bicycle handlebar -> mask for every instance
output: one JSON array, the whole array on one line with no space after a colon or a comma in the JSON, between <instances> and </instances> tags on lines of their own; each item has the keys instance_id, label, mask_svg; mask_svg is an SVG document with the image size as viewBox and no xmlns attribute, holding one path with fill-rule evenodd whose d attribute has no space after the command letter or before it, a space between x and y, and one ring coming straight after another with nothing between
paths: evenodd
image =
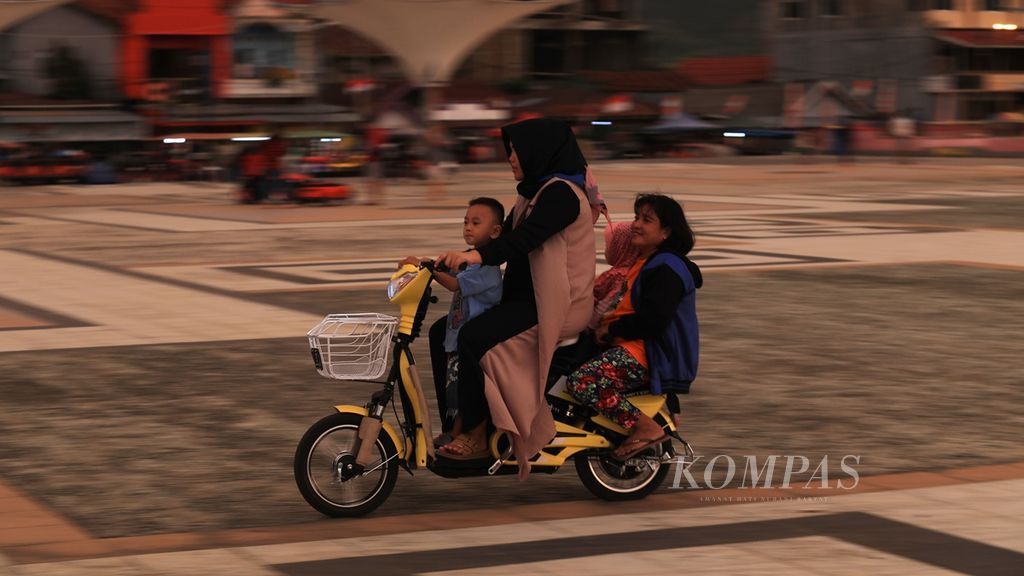
<instances>
[{"instance_id":1,"label":"bicycle handlebar","mask_svg":"<svg viewBox=\"0 0 1024 576\"><path fill-rule=\"evenodd\" d=\"M432 272L436 272L451 273L451 269L443 263L437 263L433 260L425 259L420 261L420 266L429 270ZM465 270L468 264L464 263L459 266L459 271Z\"/></svg>"}]
</instances>

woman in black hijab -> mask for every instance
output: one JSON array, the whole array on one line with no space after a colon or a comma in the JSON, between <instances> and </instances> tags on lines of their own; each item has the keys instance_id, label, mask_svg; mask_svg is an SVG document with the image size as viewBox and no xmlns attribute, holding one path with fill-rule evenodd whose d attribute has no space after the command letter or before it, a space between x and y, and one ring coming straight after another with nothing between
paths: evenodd
<instances>
[{"instance_id":1,"label":"woman in black hijab","mask_svg":"<svg viewBox=\"0 0 1024 576\"><path fill-rule=\"evenodd\" d=\"M538 326L538 297L540 293L545 324L555 322L554 333L583 330L591 312L594 263L594 246L592 220L584 188L586 163L569 125L553 119L533 119L505 126L501 132L513 174L518 181L516 204L504 223L502 236L477 250L447 252L437 259L453 268L465 264L506 265L501 303L468 322L459 333L458 350L460 364L459 405L463 433L440 449L446 457L463 459L487 457L486 427L489 399L501 401L504 407L489 406L496 427L512 432L514 446L518 439L523 450L516 449L522 475L525 460L551 439L555 429L543 397L544 381L505 387L510 376L491 361L481 362L485 355L503 356L502 347L521 334L532 340L537 361L542 367L539 375L528 371L514 378L528 381L536 377L545 380L555 342L545 344L547 329L532 330ZM532 415L533 403L520 418L521 406L515 406L525 394L541 403L543 411ZM498 359L498 364L521 360L527 347ZM550 274L553 253L562 271ZM583 325L577 328L577 308L585 314ZM537 273L549 275L544 278L533 278ZM547 292L534 290L542 284Z\"/></svg>"}]
</instances>

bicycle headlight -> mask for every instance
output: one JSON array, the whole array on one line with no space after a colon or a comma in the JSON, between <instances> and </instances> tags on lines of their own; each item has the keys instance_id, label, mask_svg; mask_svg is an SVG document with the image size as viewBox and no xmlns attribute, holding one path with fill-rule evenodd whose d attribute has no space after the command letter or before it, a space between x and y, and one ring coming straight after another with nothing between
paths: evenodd
<instances>
[{"instance_id":1,"label":"bicycle headlight","mask_svg":"<svg viewBox=\"0 0 1024 576\"><path fill-rule=\"evenodd\" d=\"M392 299L413 280L417 277L417 272L406 272L390 280L387 287L387 292L389 300Z\"/></svg>"}]
</instances>

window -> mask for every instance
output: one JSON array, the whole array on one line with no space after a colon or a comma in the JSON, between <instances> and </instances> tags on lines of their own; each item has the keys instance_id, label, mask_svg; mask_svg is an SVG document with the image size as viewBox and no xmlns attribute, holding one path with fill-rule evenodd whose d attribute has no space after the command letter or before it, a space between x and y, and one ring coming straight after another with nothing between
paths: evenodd
<instances>
[{"instance_id":1,"label":"window","mask_svg":"<svg viewBox=\"0 0 1024 576\"><path fill-rule=\"evenodd\" d=\"M1016 72L1020 72L1024 71L1024 49L1016 49L1010 51L1009 62L1009 70ZM1020 96L1024 97L1024 92L1020 92Z\"/></svg>"},{"instance_id":2,"label":"window","mask_svg":"<svg viewBox=\"0 0 1024 576\"><path fill-rule=\"evenodd\" d=\"M820 0L820 14L826 16L840 16L844 14L843 5L842 0Z\"/></svg>"},{"instance_id":3,"label":"window","mask_svg":"<svg viewBox=\"0 0 1024 576\"><path fill-rule=\"evenodd\" d=\"M937 10L953 10L953 0L907 0L907 10L912 11Z\"/></svg>"},{"instance_id":4,"label":"window","mask_svg":"<svg viewBox=\"0 0 1024 576\"><path fill-rule=\"evenodd\" d=\"M993 70L993 64L992 49L973 49L971 56L971 67L973 71L989 71Z\"/></svg>"},{"instance_id":5,"label":"window","mask_svg":"<svg viewBox=\"0 0 1024 576\"><path fill-rule=\"evenodd\" d=\"M234 75L238 78L264 78L271 73L280 74L295 67L294 38L291 33L283 31L272 25L260 23L248 26L236 33L232 41L234 57Z\"/></svg>"},{"instance_id":6,"label":"window","mask_svg":"<svg viewBox=\"0 0 1024 576\"><path fill-rule=\"evenodd\" d=\"M589 15L607 17L620 18L624 17L624 9L623 2L616 0L588 0L584 6L584 14Z\"/></svg>"},{"instance_id":7,"label":"window","mask_svg":"<svg viewBox=\"0 0 1024 576\"><path fill-rule=\"evenodd\" d=\"M994 49L992 53L992 71L1011 71L1011 66L1010 61L1011 51L1006 49Z\"/></svg>"},{"instance_id":8,"label":"window","mask_svg":"<svg viewBox=\"0 0 1024 576\"><path fill-rule=\"evenodd\" d=\"M236 65L251 65L254 61L253 49L243 48L236 48L234 52L234 61Z\"/></svg>"},{"instance_id":9,"label":"window","mask_svg":"<svg viewBox=\"0 0 1024 576\"><path fill-rule=\"evenodd\" d=\"M552 74L565 73L566 35L560 31L554 30L535 30L532 35L533 73Z\"/></svg>"},{"instance_id":10,"label":"window","mask_svg":"<svg viewBox=\"0 0 1024 576\"><path fill-rule=\"evenodd\" d=\"M619 31L587 31L582 33L582 45L589 48L582 54L582 64L584 69L595 70L626 71L638 67L640 62L640 36L637 32Z\"/></svg>"},{"instance_id":11,"label":"window","mask_svg":"<svg viewBox=\"0 0 1024 576\"><path fill-rule=\"evenodd\" d=\"M560 19L566 18L569 13L567 7L563 5L564 6L559 6L551 7L545 10L531 14L528 18L541 20Z\"/></svg>"},{"instance_id":12,"label":"window","mask_svg":"<svg viewBox=\"0 0 1024 576\"><path fill-rule=\"evenodd\" d=\"M947 74L952 72L952 66L953 62L951 45L945 43L937 42L933 46L931 54L931 63L929 70L931 74Z\"/></svg>"},{"instance_id":13,"label":"window","mask_svg":"<svg viewBox=\"0 0 1024 576\"><path fill-rule=\"evenodd\" d=\"M781 10L780 15L783 18L797 19L806 17L806 10L804 0L784 0L780 6Z\"/></svg>"},{"instance_id":14,"label":"window","mask_svg":"<svg viewBox=\"0 0 1024 576\"><path fill-rule=\"evenodd\" d=\"M1009 104L1008 100L1001 95L985 94L979 94L977 95L968 95L966 98L966 120L985 120L1002 111L1007 108Z\"/></svg>"},{"instance_id":15,"label":"window","mask_svg":"<svg viewBox=\"0 0 1024 576\"><path fill-rule=\"evenodd\" d=\"M987 11L1003 11L1005 2L1002 0L981 0L981 5L982 10Z\"/></svg>"}]
</instances>

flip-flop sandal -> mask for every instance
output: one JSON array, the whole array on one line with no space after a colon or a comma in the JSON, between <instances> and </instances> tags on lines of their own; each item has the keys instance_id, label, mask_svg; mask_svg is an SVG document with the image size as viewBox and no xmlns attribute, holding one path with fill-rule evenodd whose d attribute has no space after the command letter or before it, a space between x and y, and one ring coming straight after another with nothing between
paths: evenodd
<instances>
[{"instance_id":1,"label":"flip-flop sandal","mask_svg":"<svg viewBox=\"0 0 1024 576\"><path fill-rule=\"evenodd\" d=\"M455 460L476 460L490 457L490 450L485 446L477 446L478 442L470 441L467 437L460 435L439 450L440 455L445 458ZM442 449L448 446L455 446L459 447L461 453L456 453Z\"/></svg>"},{"instance_id":2,"label":"flip-flop sandal","mask_svg":"<svg viewBox=\"0 0 1024 576\"><path fill-rule=\"evenodd\" d=\"M661 443L668 439L668 435L664 434L656 438L639 438L631 440L627 440L614 451L612 453L612 457L620 461L625 461L648 449ZM621 454L620 450L629 446L629 451Z\"/></svg>"}]
</instances>

